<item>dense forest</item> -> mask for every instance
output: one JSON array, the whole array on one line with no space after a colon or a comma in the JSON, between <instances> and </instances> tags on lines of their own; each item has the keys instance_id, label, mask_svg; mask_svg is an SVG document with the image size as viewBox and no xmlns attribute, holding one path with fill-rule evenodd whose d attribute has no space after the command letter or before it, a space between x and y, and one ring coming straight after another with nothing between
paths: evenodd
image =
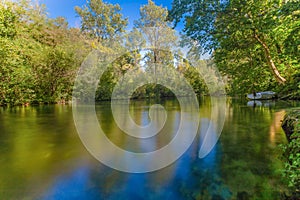
<instances>
[{"instance_id":1,"label":"dense forest","mask_svg":"<svg viewBox=\"0 0 300 200\"><path fill-rule=\"evenodd\" d=\"M260 1L229 0L225 1L191 0L173 0L171 11L157 5L151 0L145 5L140 8L140 17L134 21L134 27L129 33L125 34L129 20L121 15L121 7L117 4L106 3L101 0L91 0L83 7L74 7L76 14L82 20L79 28L70 27L65 19L61 17L53 19L47 15L45 6L34 3L28 0L21 1L0 1L0 105L9 105L47 103L62 103L71 100L74 82L79 68L91 51L96 50L112 52L118 49L126 48L131 50L111 63L101 78L96 93L96 100L109 100L114 87L122 76L129 70L137 70L136 79L142 79L143 71L152 70L147 68L147 63L157 63L161 66L173 68L186 78L197 94L204 95L208 93L207 85L198 73L197 67L212 70L215 66L221 72L228 94L242 96L253 91L272 90L278 92L281 98L300 98L300 65L299 61L300 53L300 6L299 1L284 1L280 0ZM190 56L199 60L198 65L194 66L183 57L181 51L176 54L170 54L175 41L179 40L174 28L181 20L184 24L183 37L194 42L188 44ZM170 90L162 86L154 84L148 84L134 91L132 98L167 97L174 95ZM114 47L106 47L105 42L112 41L119 41L119 45ZM151 41L156 48L145 50L145 41ZM210 59L200 60L203 54L211 55ZM149 29L149 27L161 27L158 29ZM155 72L160 67L155 67ZM184 39L181 43L187 43Z\"/></svg>"}]
</instances>

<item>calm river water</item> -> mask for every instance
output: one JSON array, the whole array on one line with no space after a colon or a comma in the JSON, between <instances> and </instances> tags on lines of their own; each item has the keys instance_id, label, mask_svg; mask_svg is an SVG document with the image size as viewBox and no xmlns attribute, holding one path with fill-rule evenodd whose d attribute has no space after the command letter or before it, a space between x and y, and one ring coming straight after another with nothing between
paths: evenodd
<instances>
[{"instance_id":1,"label":"calm river water","mask_svg":"<svg viewBox=\"0 0 300 200\"><path fill-rule=\"evenodd\" d=\"M280 177L280 172L282 164L279 158L280 152L277 146L281 143L286 143L286 139L280 125L286 109L293 107L300 106L300 102L263 102L255 107L239 100L228 99L227 104L226 121L219 141L210 153L203 159L199 159L199 138L197 138L185 154L173 164L156 172L137 174L124 173L109 168L103 165L90 155L80 140L74 124L71 106L65 105L34 106L24 107L0 108L0 199L50 199L105 199L112 200L119 199L123 200L140 199L203 199L207 200L248 199L280 199L281 195L286 189ZM134 150L150 151L163 147L171 140L179 123L180 106L176 100L165 100L160 103L168 110L167 133L158 135L149 142L143 143L124 135L114 122L109 102L98 103L96 107L98 119L103 129L112 142L123 148ZM140 124L147 123L149 119L148 114L150 102L144 101L132 101L130 110L135 121ZM201 99L200 104L200 116L206 118L211 116L210 99Z\"/></svg>"}]
</instances>

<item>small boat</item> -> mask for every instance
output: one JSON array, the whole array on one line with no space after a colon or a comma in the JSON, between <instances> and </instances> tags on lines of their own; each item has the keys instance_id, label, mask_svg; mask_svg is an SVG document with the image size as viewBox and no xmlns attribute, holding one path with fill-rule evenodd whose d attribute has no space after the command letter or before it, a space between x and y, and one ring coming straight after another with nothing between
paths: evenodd
<instances>
[{"instance_id":1,"label":"small boat","mask_svg":"<svg viewBox=\"0 0 300 200\"><path fill-rule=\"evenodd\" d=\"M275 98L276 93L272 91L266 91L264 92L259 92L248 94L247 97L248 98L252 100L258 100L258 99L262 100L271 99Z\"/></svg>"}]
</instances>

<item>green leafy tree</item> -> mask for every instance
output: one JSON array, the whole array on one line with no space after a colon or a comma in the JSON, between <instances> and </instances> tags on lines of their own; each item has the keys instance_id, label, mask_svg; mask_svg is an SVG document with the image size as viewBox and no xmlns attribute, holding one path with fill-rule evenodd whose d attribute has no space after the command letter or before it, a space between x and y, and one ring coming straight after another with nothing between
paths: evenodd
<instances>
[{"instance_id":1,"label":"green leafy tree","mask_svg":"<svg viewBox=\"0 0 300 200\"><path fill-rule=\"evenodd\" d=\"M81 20L81 30L84 35L88 36L87 39L91 44L92 48L99 50L101 52L114 55L117 52L122 52L122 45L121 47L122 40L121 33L124 32L128 22L127 18L123 18L122 14L120 13L121 7L117 4L112 4L106 3L101 0L89 0L83 8L75 7L76 13L80 16ZM126 71L132 67L131 59L130 55L124 55L119 58L110 64L106 72L104 72L100 80L98 88L96 92L96 100L105 100L110 99L113 89L115 85L121 76L125 74ZM119 45L115 41L120 41ZM115 46L111 46L112 44L116 44ZM113 40L114 42L110 42Z\"/></svg>"},{"instance_id":2,"label":"green leafy tree","mask_svg":"<svg viewBox=\"0 0 300 200\"><path fill-rule=\"evenodd\" d=\"M134 22L134 26L140 31L147 42L151 49L148 54L148 59L153 63L162 63L167 64L171 62L173 58L173 56L169 54L169 50L176 44L177 38L173 29L171 29L171 25L167 20L168 13L167 9L161 7L156 5L153 1L149 0L147 5L142 6L140 9L140 18Z\"/></svg>"},{"instance_id":3,"label":"green leafy tree","mask_svg":"<svg viewBox=\"0 0 300 200\"><path fill-rule=\"evenodd\" d=\"M11 2L1 2L0 5L0 53L0 104L20 104L25 102L29 102L33 95L32 86L32 76L31 69L27 66L21 53L23 51L22 46L22 41L18 39L17 35L18 33L18 15L15 11L15 5Z\"/></svg>"},{"instance_id":4,"label":"green leafy tree","mask_svg":"<svg viewBox=\"0 0 300 200\"><path fill-rule=\"evenodd\" d=\"M0 96L1 94L0 104L15 104L53 102L65 101L70 99L75 73L79 67L88 50L85 39L77 29L69 28L67 22L61 17L54 19L47 17L44 5L35 4L28 0L23 1L2 1L0 4L0 41L1 45L0 62Z\"/></svg>"},{"instance_id":5,"label":"green leafy tree","mask_svg":"<svg viewBox=\"0 0 300 200\"><path fill-rule=\"evenodd\" d=\"M12 10L11 6L6 4L1 3L0 6L0 37L6 37L13 38L16 34L16 21L17 17L15 13Z\"/></svg>"},{"instance_id":6,"label":"green leafy tree","mask_svg":"<svg viewBox=\"0 0 300 200\"><path fill-rule=\"evenodd\" d=\"M111 39L115 37L120 33L124 32L124 28L126 27L127 23L127 19L123 19L123 17L120 13L121 9L117 3L116 5L105 3L101 0L89 0L87 5L82 8L78 7L79 6L75 7L75 11L81 18L81 30L86 33L93 37L98 39L99 41L105 39Z\"/></svg>"},{"instance_id":7,"label":"green leafy tree","mask_svg":"<svg viewBox=\"0 0 300 200\"><path fill-rule=\"evenodd\" d=\"M138 29L134 28L132 31L127 34L125 40L125 44L126 48L130 51L130 54L133 60L133 64L135 68L139 68L140 67L140 63L142 59L141 51L145 48L146 42L146 41L142 34Z\"/></svg>"},{"instance_id":8,"label":"green leafy tree","mask_svg":"<svg viewBox=\"0 0 300 200\"><path fill-rule=\"evenodd\" d=\"M196 40L198 44L203 52L212 52L218 67L227 75L229 80L235 89L241 81L244 88L236 89L245 92L246 87L253 89L263 89L274 88L275 82L284 84L290 80L299 63L294 59L298 52L294 45L288 44L289 38L295 37L299 32L297 24L299 24L299 3L296 1L282 1L278 0L266 1L246 1L242 0L214 1L203 0L199 1L193 0L174 0L172 8L169 17L176 25L183 17L185 20L185 30L186 35ZM254 82L263 83L253 87ZM287 53L293 51L292 55ZM291 23L292 26L286 25Z\"/></svg>"},{"instance_id":9,"label":"green leafy tree","mask_svg":"<svg viewBox=\"0 0 300 200\"><path fill-rule=\"evenodd\" d=\"M175 31L171 28L171 24L167 21L168 11L167 9L160 6L155 5L153 1L149 0L148 3L140 8L140 18L134 22L134 27L142 33L142 36L150 48L145 51L143 61L144 61L146 70L154 72L154 76L156 76L162 66L165 67L174 67L174 56L171 52L173 46L175 46L177 40L177 36L175 35ZM169 90L164 87L158 86L160 85L151 84L146 91L154 91L155 95L153 94L148 94L148 96L168 96L172 95ZM170 73L169 76L173 76Z\"/></svg>"}]
</instances>

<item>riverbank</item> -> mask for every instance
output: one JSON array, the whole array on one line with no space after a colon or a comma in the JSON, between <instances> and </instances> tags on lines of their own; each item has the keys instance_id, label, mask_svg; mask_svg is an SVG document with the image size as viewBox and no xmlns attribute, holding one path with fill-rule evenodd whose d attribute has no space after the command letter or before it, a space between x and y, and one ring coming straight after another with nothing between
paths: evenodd
<instances>
[{"instance_id":1,"label":"riverbank","mask_svg":"<svg viewBox=\"0 0 300 200\"><path fill-rule=\"evenodd\" d=\"M299 135L300 129L300 109L295 109L293 110L292 110L286 114L282 123L282 127L286 134L289 141L290 141L294 138L292 136L294 132L296 134L298 133Z\"/></svg>"},{"instance_id":2,"label":"riverbank","mask_svg":"<svg viewBox=\"0 0 300 200\"><path fill-rule=\"evenodd\" d=\"M282 145L283 153L283 159L285 163L285 168L283 174L284 177L287 182L290 189L289 199L300 199L300 109L295 109L290 111L286 114L282 123L282 127L286 134L288 140L288 144L284 145Z\"/></svg>"},{"instance_id":3,"label":"riverbank","mask_svg":"<svg viewBox=\"0 0 300 200\"><path fill-rule=\"evenodd\" d=\"M283 93L285 94L280 94L278 95L278 99L283 100L300 100L300 96L299 91L296 91L292 92L287 93L289 94Z\"/></svg>"}]
</instances>

